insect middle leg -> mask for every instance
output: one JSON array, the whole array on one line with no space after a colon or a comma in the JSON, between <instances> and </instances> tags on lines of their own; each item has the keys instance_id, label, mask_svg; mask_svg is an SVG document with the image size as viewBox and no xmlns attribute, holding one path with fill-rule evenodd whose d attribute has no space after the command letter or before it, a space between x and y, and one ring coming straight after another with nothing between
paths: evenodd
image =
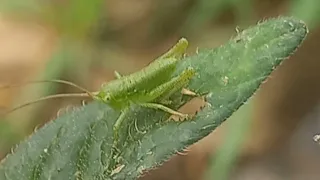
<instances>
[{"instance_id":1,"label":"insect middle leg","mask_svg":"<svg viewBox=\"0 0 320 180\"><path fill-rule=\"evenodd\" d=\"M173 115L176 115L180 117L186 119L184 118L188 118L188 115L186 114L181 113L165 106L161 104L153 103L143 103L138 105L141 105L139 106L155 109L159 109L164 111Z\"/></svg>"},{"instance_id":2,"label":"insect middle leg","mask_svg":"<svg viewBox=\"0 0 320 180\"><path fill-rule=\"evenodd\" d=\"M189 69L184 70L181 74L176 77L173 78L169 81L161 85L145 95L145 98L147 98L150 100L156 100L152 102L154 103L141 103L138 105L145 107L162 110L173 115L175 115L179 116L183 118L187 118L189 116L188 115L178 112L163 105L158 103L161 103L161 101L165 100L169 97L174 93L183 88L190 80L195 74L195 70L191 68L187 68ZM151 102L153 101L149 101L147 102Z\"/></svg>"}]
</instances>

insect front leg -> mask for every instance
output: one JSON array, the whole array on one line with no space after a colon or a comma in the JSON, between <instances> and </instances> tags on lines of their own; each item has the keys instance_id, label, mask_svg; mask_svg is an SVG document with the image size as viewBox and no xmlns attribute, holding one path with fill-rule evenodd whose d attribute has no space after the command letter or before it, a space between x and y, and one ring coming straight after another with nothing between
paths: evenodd
<instances>
[{"instance_id":1,"label":"insect front leg","mask_svg":"<svg viewBox=\"0 0 320 180\"><path fill-rule=\"evenodd\" d=\"M149 100L153 99L155 103L140 103L139 105L150 108L159 109L164 111L173 115L176 115L183 118L187 118L189 116L186 114L184 114L171 109L163 105L158 103L169 98L172 94L178 91L186 85L187 85L190 80L195 74L195 70L191 68L187 68L189 69L184 70L180 75L161 85L145 95L146 98L149 98Z\"/></svg>"},{"instance_id":2,"label":"insect front leg","mask_svg":"<svg viewBox=\"0 0 320 180\"><path fill-rule=\"evenodd\" d=\"M120 116L118 118L115 123L113 127L114 136L114 140L117 141L118 141L119 135L119 131L120 127L125 119L127 114L129 111L129 107L124 108L126 109L121 110Z\"/></svg>"}]
</instances>

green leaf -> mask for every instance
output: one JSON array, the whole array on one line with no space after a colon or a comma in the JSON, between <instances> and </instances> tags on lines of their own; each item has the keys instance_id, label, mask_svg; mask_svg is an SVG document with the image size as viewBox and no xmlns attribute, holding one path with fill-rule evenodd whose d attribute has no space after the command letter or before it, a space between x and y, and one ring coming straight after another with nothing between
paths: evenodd
<instances>
[{"instance_id":1,"label":"green leaf","mask_svg":"<svg viewBox=\"0 0 320 180\"><path fill-rule=\"evenodd\" d=\"M259 86L279 64L296 50L307 34L307 28L303 22L290 18L285 17L265 21L240 33L223 46L215 49L202 50L196 55L184 59L179 65L177 74L190 65L197 70L197 74L190 84L188 88L206 96L207 102L211 105L206 107L195 116L193 120L181 122L165 121L169 115L162 112L133 106L120 130L120 143L116 144L116 149L111 148L113 143L113 136L112 127L119 114L107 105L95 102L59 117L40 129L15 149L15 153L7 156L0 165L0 179L30 179L34 180L43 179L135 179L145 171L156 167L172 157L175 153L196 142L210 133L242 105L256 91Z\"/></svg>"}]
</instances>

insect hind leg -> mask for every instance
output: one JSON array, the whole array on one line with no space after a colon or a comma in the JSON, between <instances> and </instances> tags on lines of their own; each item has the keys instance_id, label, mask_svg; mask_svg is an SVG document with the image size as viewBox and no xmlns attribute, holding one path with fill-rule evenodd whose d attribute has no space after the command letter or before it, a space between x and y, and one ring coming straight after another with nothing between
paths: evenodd
<instances>
[{"instance_id":1,"label":"insect hind leg","mask_svg":"<svg viewBox=\"0 0 320 180\"><path fill-rule=\"evenodd\" d=\"M163 94L158 97L156 101L161 103L168 104L168 102L172 102L169 99L173 94L182 89L188 84L191 78L195 75L195 70L194 72L193 68L189 68L185 70L180 74L180 75L176 77L171 81L170 81L166 84L163 85L168 87L165 89L168 89L167 90L163 92ZM184 94L183 92L182 94Z\"/></svg>"},{"instance_id":2,"label":"insect hind leg","mask_svg":"<svg viewBox=\"0 0 320 180\"><path fill-rule=\"evenodd\" d=\"M118 71L114 71L114 76L115 74L116 79L120 79L122 76Z\"/></svg>"},{"instance_id":3,"label":"insect hind leg","mask_svg":"<svg viewBox=\"0 0 320 180\"><path fill-rule=\"evenodd\" d=\"M155 109L159 109L173 115L176 115L183 118L188 118L189 116L169 108L159 103L165 102L169 102L168 99L171 95L179 90L189 83L191 79L195 74L195 72L193 68L188 68L181 73L181 74L176 77L173 78L169 81L168 82L161 85L144 96L147 97L149 101L144 101L148 103L140 103L141 106ZM150 102L155 102L153 103L149 103Z\"/></svg>"}]
</instances>

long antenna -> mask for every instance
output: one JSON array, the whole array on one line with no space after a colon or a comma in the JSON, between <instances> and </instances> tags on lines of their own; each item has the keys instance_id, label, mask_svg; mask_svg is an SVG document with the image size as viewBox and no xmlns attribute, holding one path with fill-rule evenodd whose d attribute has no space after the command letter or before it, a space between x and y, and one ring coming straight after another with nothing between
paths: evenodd
<instances>
[{"instance_id":1,"label":"long antenna","mask_svg":"<svg viewBox=\"0 0 320 180\"><path fill-rule=\"evenodd\" d=\"M8 114L18 109L25 107L29 105L43 101L50 99L60 98L69 97L89 97L91 96L86 93L73 93L69 94L60 94L50 95L34 100L27 102L16 107L4 113L7 114Z\"/></svg>"},{"instance_id":2,"label":"long antenna","mask_svg":"<svg viewBox=\"0 0 320 180\"><path fill-rule=\"evenodd\" d=\"M94 98L94 94L90 92L90 91L74 83L68 81L62 80L52 79L54 80L46 80L30 81L24 82L22 83L9 85L1 86L0 89L3 88L9 88L22 86L30 84L40 83L44 83L48 82L55 83L65 84L76 88L83 91L84 92L85 92L92 98ZM48 97L50 97L49 95Z\"/></svg>"}]
</instances>

